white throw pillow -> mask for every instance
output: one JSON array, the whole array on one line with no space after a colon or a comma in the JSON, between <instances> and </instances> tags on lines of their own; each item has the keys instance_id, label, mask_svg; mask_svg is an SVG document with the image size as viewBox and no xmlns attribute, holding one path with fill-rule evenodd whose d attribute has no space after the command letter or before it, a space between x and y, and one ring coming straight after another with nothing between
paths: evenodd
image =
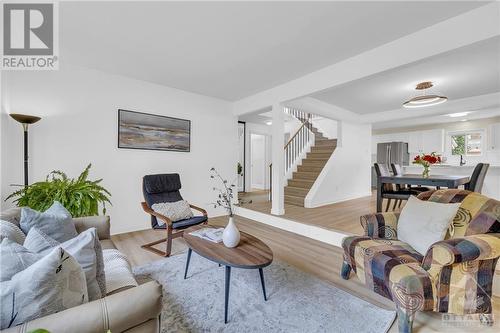
<instances>
[{"instance_id":1,"label":"white throw pillow","mask_svg":"<svg viewBox=\"0 0 500 333\"><path fill-rule=\"evenodd\" d=\"M100 285L101 283L105 286L104 264L101 245L98 238L96 228L91 228L84 231L77 236L65 242L61 243L56 241L36 227L32 227L29 232L24 243L25 248L34 253L45 255L55 247L59 246L65 250L76 259L81 266L85 273L86 278L89 301L99 299L107 294L102 290ZM102 278L102 282L98 281Z\"/></svg>"},{"instance_id":2,"label":"white throw pillow","mask_svg":"<svg viewBox=\"0 0 500 333\"><path fill-rule=\"evenodd\" d=\"M173 222L186 219L192 218L193 214L191 210L188 202L184 200L182 200L175 202L157 203L152 205L151 207L154 211L163 215L170 219ZM166 223L160 219L157 219L158 225L162 226Z\"/></svg>"},{"instance_id":3,"label":"white throw pillow","mask_svg":"<svg viewBox=\"0 0 500 333\"><path fill-rule=\"evenodd\" d=\"M425 255L430 246L438 241L444 240L446 232L453 220L460 206L460 203L439 203L420 200L414 196L410 196L399 217L397 228L397 235L399 240L408 244L421 254Z\"/></svg>"},{"instance_id":4,"label":"white throw pillow","mask_svg":"<svg viewBox=\"0 0 500 333\"><path fill-rule=\"evenodd\" d=\"M41 259L14 275L7 281L0 282L0 329L4 329L18 325L28 321L83 304L88 302L88 296L85 275L78 262L63 249L58 247ZM10 245L20 246L12 241Z\"/></svg>"}]
</instances>

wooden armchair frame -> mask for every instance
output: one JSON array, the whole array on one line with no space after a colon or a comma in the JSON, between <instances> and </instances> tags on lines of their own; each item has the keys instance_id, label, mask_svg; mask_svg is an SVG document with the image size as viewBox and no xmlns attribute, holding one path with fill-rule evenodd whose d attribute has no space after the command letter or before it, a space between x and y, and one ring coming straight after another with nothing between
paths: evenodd
<instances>
[{"instance_id":1,"label":"wooden armchair frame","mask_svg":"<svg viewBox=\"0 0 500 333\"><path fill-rule=\"evenodd\" d=\"M178 237L182 237L184 229L180 229L178 230L173 228L173 222L167 217L161 214L156 212L148 206L147 202L142 202L141 205L143 209L146 213L164 221L166 226L165 230L167 234L167 237L158 240L147 244L141 245L141 248L143 248L154 253L165 257L169 257L171 253L172 240ZM204 216L208 218L207 211L202 208L189 204L190 208L201 212ZM165 242L166 242L166 251L161 251L153 246ZM153 230L163 231L163 229L155 229ZM208 220L202 223L207 225Z\"/></svg>"}]
</instances>

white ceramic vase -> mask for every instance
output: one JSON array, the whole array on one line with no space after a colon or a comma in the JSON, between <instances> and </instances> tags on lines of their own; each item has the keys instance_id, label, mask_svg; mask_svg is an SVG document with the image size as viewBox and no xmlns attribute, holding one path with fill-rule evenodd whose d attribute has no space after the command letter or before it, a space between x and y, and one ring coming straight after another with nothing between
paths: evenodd
<instances>
[{"instance_id":1,"label":"white ceramic vase","mask_svg":"<svg viewBox=\"0 0 500 333\"><path fill-rule=\"evenodd\" d=\"M234 222L233 217L229 217L229 221L223 232L223 236L222 239L225 246L229 248L233 248L237 246L239 244L240 238L240 233L236 226Z\"/></svg>"}]
</instances>

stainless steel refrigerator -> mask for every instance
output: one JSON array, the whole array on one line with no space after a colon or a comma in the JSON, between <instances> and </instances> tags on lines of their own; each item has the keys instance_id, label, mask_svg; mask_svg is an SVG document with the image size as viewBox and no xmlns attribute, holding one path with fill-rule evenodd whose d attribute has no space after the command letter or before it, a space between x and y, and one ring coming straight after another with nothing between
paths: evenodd
<instances>
[{"instance_id":1,"label":"stainless steel refrigerator","mask_svg":"<svg viewBox=\"0 0 500 333\"><path fill-rule=\"evenodd\" d=\"M408 143L404 142L389 142L385 143L377 143L377 163L382 164L387 164L389 167L391 163L403 165L408 165L409 163Z\"/></svg>"},{"instance_id":2,"label":"stainless steel refrigerator","mask_svg":"<svg viewBox=\"0 0 500 333\"><path fill-rule=\"evenodd\" d=\"M390 171L391 169L391 163L403 165L404 166L409 165L408 143L404 142L389 142L385 143L377 143L377 156L376 160L378 164L384 164L388 165ZM372 168L372 187L376 187L376 174L374 168Z\"/></svg>"}]
</instances>

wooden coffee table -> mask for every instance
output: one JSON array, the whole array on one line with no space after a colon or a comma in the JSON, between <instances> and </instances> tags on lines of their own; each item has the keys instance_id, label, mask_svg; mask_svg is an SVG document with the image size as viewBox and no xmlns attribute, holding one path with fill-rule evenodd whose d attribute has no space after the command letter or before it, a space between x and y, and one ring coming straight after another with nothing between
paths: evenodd
<instances>
[{"instance_id":1,"label":"wooden coffee table","mask_svg":"<svg viewBox=\"0 0 500 333\"><path fill-rule=\"evenodd\" d=\"M224 322L228 323L228 306L231 268L258 269L259 271L262 288L265 302L267 299L263 272L263 268L271 264L273 259L273 254L270 248L260 240L253 236L244 232L240 232L240 244L235 248L227 248L222 243L216 243L194 236L190 235L190 232L203 228L213 226L201 225L197 225L185 230L183 236L188 246L187 260L185 270L184 279L186 279L192 251L209 260L225 266L225 305Z\"/></svg>"}]
</instances>

